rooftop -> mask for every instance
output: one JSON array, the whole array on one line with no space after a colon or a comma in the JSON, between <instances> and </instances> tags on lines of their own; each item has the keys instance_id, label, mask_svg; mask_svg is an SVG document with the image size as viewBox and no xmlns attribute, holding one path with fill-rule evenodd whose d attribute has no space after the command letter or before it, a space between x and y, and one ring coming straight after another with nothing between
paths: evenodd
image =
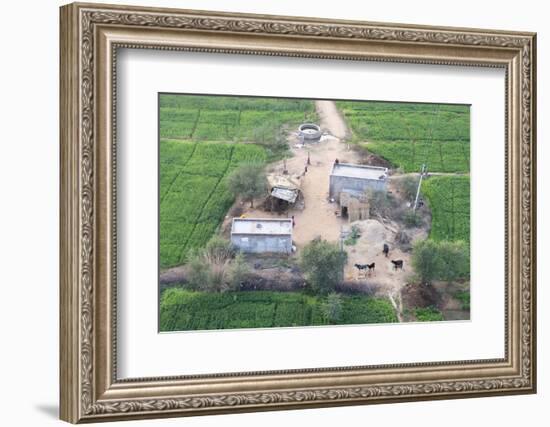
<instances>
[{"instance_id":1,"label":"rooftop","mask_svg":"<svg viewBox=\"0 0 550 427\"><path fill-rule=\"evenodd\" d=\"M288 235L292 234L292 219L270 219L234 218L233 220L231 234L245 234L268 235Z\"/></svg>"},{"instance_id":2,"label":"rooftop","mask_svg":"<svg viewBox=\"0 0 550 427\"><path fill-rule=\"evenodd\" d=\"M374 180L387 179L388 168L373 166L352 164L346 163L335 163L331 175L336 176L346 177L367 179Z\"/></svg>"}]
</instances>

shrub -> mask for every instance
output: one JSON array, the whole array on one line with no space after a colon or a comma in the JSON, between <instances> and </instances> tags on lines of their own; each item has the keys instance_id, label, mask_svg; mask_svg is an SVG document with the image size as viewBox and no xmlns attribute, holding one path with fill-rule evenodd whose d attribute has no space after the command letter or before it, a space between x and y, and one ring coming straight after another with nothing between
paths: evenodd
<instances>
[{"instance_id":1,"label":"shrub","mask_svg":"<svg viewBox=\"0 0 550 427\"><path fill-rule=\"evenodd\" d=\"M341 250L337 245L317 238L304 247L301 254L300 263L307 280L315 293L322 294L327 294L335 289L336 286L341 280L343 268L347 260L347 254Z\"/></svg>"},{"instance_id":2,"label":"shrub","mask_svg":"<svg viewBox=\"0 0 550 427\"><path fill-rule=\"evenodd\" d=\"M205 263L203 257L197 252L192 252L188 257L187 286L189 289L194 290L204 289L207 285L209 280L209 267L207 263Z\"/></svg>"},{"instance_id":3,"label":"shrub","mask_svg":"<svg viewBox=\"0 0 550 427\"><path fill-rule=\"evenodd\" d=\"M460 301L461 305L461 309L465 311L469 311L470 309L470 292L468 291L460 291L456 293L455 293L454 297Z\"/></svg>"},{"instance_id":4,"label":"shrub","mask_svg":"<svg viewBox=\"0 0 550 427\"><path fill-rule=\"evenodd\" d=\"M328 323L335 324L341 319L342 315L342 300L341 296L337 293L333 292L328 295L326 301L322 306L323 315Z\"/></svg>"},{"instance_id":5,"label":"shrub","mask_svg":"<svg viewBox=\"0 0 550 427\"><path fill-rule=\"evenodd\" d=\"M358 226L354 225L351 227L351 231L349 235L344 242L345 245L354 245L358 242L357 241L361 236L360 230Z\"/></svg>"},{"instance_id":6,"label":"shrub","mask_svg":"<svg viewBox=\"0 0 550 427\"><path fill-rule=\"evenodd\" d=\"M223 292L240 287L248 271L243 256L239 254L233 259L234 251L230 242L218 236L213 236L202 250L192 253L189 257L187 279L189 289L210 292Z\"/></svg>"},{"instance_id":7,"label":"shrub","mask_svg":"<svg viewBox=\"0 0 550 427\"><path fill-rule=\"evenodd\" d=\"M407 227L411 228L420 226L422 222L422 218L416 212L408 210L405 214L404 213L403 220L404 222Z\"/></svg>"},{"instance_id":8,"label":"shrub","mask_svg":"<svg viewBox=\"0 0 550 427\"><path fill-rule=\"evenodd\" d=\"M213 236L206 245L203 253L207 260L211 263L217 264L221 264L227 260L231 259L234 254L234 249L231 242L219 236Z\"/></svg>"},{"instance_id":9,"label":"shrub","mask_svg":"<svg viewBox=\"0 0 550 427\"><path fill-rule=\"evenodd\" d=\"M413 311L417 320L423 322L440 321L444 320L443 314L439 310L434 307L429 307L425 308L417 308Z\"/></svg>"},{"instance_id":10,"label":"shrub","mask_svg":"<svg viewBox=\"0 0 550 427\"><path fill-rule=\"evenodd\" d=\"M397 189L403 196L407 200L412 202L415 199L419 182L419 179L412 176L405 176L400 179L396 180Z\"/></svg>"},{"instance_id":11,"label":"shrub","mask_svg":"<svg viewBox=\"0 0 550 427\"><path fill-rule=\"evenodd\" d=\"M229 268L229 277L228 275L229 286L231 290L240 290L241 286L246 279L249 273L249 268L242 253L238 253L233 260Z\"/></svg>"}]
</instances>

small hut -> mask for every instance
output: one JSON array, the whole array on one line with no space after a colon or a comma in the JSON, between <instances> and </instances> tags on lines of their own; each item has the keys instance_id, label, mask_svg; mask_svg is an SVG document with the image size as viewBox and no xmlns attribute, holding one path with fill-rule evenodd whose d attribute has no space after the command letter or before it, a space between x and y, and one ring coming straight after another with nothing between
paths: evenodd
<instances>
[{"instance_id":1,"label":"small hut","mask_svg":"<svg viewBox=\"0 0 550 427\"><path fill-rule=\"evenodd\" d=\"M341 213L343 217L347 217L350 222L369 219L370 215L370 205L367 197L365 193L356 192L347 190L343 190L340 194L340 201Z\"/></svg>"},{"instance_id":2,"label":"small hut","mask_svg":"<svg viewBox=\"0 0 550 427\"><path fill-rule=\"evenodd\" d=\"M267 177L269 189L268 188L269 194L266 204L269 209L273 211L284 211L290 207L299 205L303 207L304 198L301 189L301 176L297 175L289 175L269 174Z\"/></svg>"}]
</instances>

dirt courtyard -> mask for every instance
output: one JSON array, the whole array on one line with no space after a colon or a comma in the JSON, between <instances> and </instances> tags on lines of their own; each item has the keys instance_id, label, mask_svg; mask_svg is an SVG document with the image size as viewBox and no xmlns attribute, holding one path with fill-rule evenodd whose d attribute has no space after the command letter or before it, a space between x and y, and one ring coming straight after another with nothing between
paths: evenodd
<instances>
[{"instance_id":1,"label":"dirt courtyard","mask_svg":"<svg viewBox=\"0 0 550 427\"><path fill-rule=\"evenodd\" d=\"M344 271L344 280L375 284L380 294L397 296L400 290L406 283L410 266L410 253L402 251L393 243L398 227L393 223L387 221L383 223L376 219L371 219L350 224L348 220L337 215L339 208L337 203L329 201L329 179L335 159L345 163L361 163L362 157L345 142L350 133L344 120L333 101L315 101L321 128L324 133L320 142L304 145L300 144L296 134L289 135L289 147L293 155L285 161L289 175L303 175L301 179L301 188L305 203L303 209L293 208L283 213L271 212L258 207L251 208L245 203L240 203L246 217L275 218L294 216L296 226L293 231L293 241L298 250L315 238L320 236L325 240L340 244L342 231L349 231L352 225L357 225L362 235L354 245L343 245L344 250L348 253L348 261ZM357 269L353 264L369 264L376 263L375 270L367 276ZM267 173L282 173L284 169L284 162L280 161L267 167ZM404 261L404 270L394 270L391 259ZM390 253L387 259L382 251L384 242L390 246ZM425 232L417 232L413 239L427 237ZM310 165L306 165L309 153Z\"/></svg>"}]
</instances>

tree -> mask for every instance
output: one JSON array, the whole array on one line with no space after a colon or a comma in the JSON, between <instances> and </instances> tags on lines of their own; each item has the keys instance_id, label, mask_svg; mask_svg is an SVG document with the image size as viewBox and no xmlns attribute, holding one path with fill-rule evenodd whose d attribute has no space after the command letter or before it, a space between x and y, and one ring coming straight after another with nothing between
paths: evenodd
<instances>
[{"instance_id":1,"label":"tree","mask_svg":"<svg viewBox=\"0 0 550 427\"><path fill-rule=\"evenodd\" d=\"M250 201L252 208L254 198L262 196L266 194L268 186L266 176L264 170L263 165L259 163L245 163L229 175L228 180L229 190L236 196L241 196L246 200Z\"/></svg>"},{"instance_id":2,"label":"tree","mask_svg":"<svg viewBox=\"0 0 550 427\"><path fill-rule=\"evenodd\" d=\"M412 264L422 283L429 283L434 280L441 280L449 282L455 280L468 277L470 272L470 266L469 245L462 241L451 242L447 241L438 242L428 239L416 243L413 248Z\"/></svg>"},{"instance_id":3,"label":"tree","mask_svg":"<svg viewBox=\"0 0 550 427\"><path fill-rule=\"evenodd\" d=\"M288 150L287 134L279 122L275 121L270 121L268 120L253 130L252 135L254 142L264 147L270 156L276 156L281 153Z\"/></svg>"},{"instance_id":4,"label":"tree","mask_svg":"<svg viewBox=\"0 0 550 427\"><path fill-rule=\"evenodd\" d=\"M304 247L301 254L300 263L307 280L317 294L327 294L335 289L336 285L341 281L342 271L347 259L347 254L341 250L337 245L317 238Z\"/></svg>"}]
</instances>

